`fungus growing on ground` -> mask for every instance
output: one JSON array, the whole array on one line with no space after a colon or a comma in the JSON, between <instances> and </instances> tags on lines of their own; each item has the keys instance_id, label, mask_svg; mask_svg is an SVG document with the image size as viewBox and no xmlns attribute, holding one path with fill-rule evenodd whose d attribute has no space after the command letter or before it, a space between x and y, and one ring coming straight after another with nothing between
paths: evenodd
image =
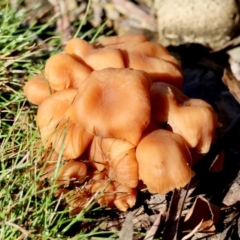
<instances>
[{"instance_id":1,"label":"fungus growing on ground","mask_svg":"<svg viewBox=\"0 0 240 240\"><path fill-rule=\"evenodd\" d=\"M44 76L43 74L38 74L30 79L25 85L24 88L24 93L28 100L32 103L38 105L44 100L50 96L54 91L50 86L48 81Z\"/></svg>"},{"instance_id":2,"label":"fungus growing on ground","mask_svg":"<svg viewBox=\"0 0 240 240\"><path fill-rule=\"evenodd\" d=\"M52 89L57 90L61 90L69 88L78 88L81 84L92 71L93 70L84 64L78 61L70 55L66 53L58 53L49 58L46 63L44 70L44 73Z\"/></svg>"},{"instance_id":3,"label":"fungus growing on ground","mask_svg":"<svg viewBox=\"0 0 240 240\"><path fill-rule=\"evenodd\" d=\"M217 120L217 116L213 109L209 104L204 101L200 99L190 99L181 92L176 88L169 84L159 82L157 83L153 83L150 92L152 111L152 120L159 123L166 122L169 124L173 132L178 134L182 136L187 143L190 148L195 148L197 153L207 153L213 140L215 136L215 130L218 124Z\"/></svg>"},{"instance_id":4,"label":"fungus growing on ground","mask_svg":"<svg viewBox=\"0 0 240 240\"><path fill-rule=\"evenodd\" d=\"M68 42L64 51L49 58L44 69L44 75L39 75L29 80L24 87L24 91L29 101L39 105L37 116L37 123L46 152L51 151L60 159L61 155L64 160L47 163L44 156L45 168L41 179L53 183L52 178L57 175L56 183L59 187L56 196L63 195L70 207L71 214L75 214L82 210L90 199L95 198L99 204L117 208L124 211L134 206L137 196L138 179L142 179L151 193L164 193L187 185L195 173L191 170L192 159L191 152L205 154L214 138L215 130L217 126L217 118L211 106L202 100L190 99L179 90L182 85L182 73L179 62L161 45L149 42L144 35L128 35L120 37L109 37L100 39L91 44L81 39L73 39ZM31 89L36 92L36 100L32 100L34 96ZM43 91L39 86L43 86Z\"/></svg>"},{"instance_id":5,"label":"fungus growing on ground","mask_svg":"<svg viewBox=\"0 0 240 240\"><path fill-rule=\"evenodd\" d=\"M121 50L127 67L132 68L136 70L142 70L149 74L153 82L163 81L172 84L180 89L182 86L182 72L181 67L178 61L172 56L170 54L165 47L164 48L161 44L149 42L147 38L137 35L125 35L121 37L109 37L101 38L94 43L98 47L116 48Z\"/></svg>"},{"instance_id":6,"label":"fungus growing on ground","mask_svg":"<svg viewBox=\"0 0 240 240\"><path fill-rule=\"evenodd\" d=\"M42 141L46 148L51 147L58 153L63 149L63 156L67 158L72 159L79 157L81 155L92 140L93 136L80 126L75 124L64 115L66 111L72 103L73 100L76 95L77 91L76 89L67 89L55 93L41 103L38 110L37 117L37 124L39 128L41 136Z\"/></svg>"},{"instance_id":7,"label":"fungus growing on ground","mask_svg":"<svg viewBox=\"0 0 240 240\"><path fill-rule=\"evenodd\" d=\"M106 49L108 48L96 48L95 45L92 45L83 40L78 38L75 38L70 40L67 44L65 48L65 52L71 55L78 60L82 62L83 62L90 67L95 70L99 70L110 67L119 68L124 68L125 66L124 59L123 59L121 51L118 49L112 48Z\"/></svg>"},{"instance_id":8,"label":"fungus growing on ground","mask_svg":"<svg viewBox=\"0 0 240 240\"><path fill-rule=\"evenodd\" d=\"M89 158L99 171L107 170L112 178L118 182L126 186L133 188L137 187L138 181L138 166L137 161L135 155L135 146L126 141L120 139L112 138L103 138L95 136L91 144L90 149L90 153Z\"/></svg>"},{"instance_id":9,"label":"fungus growing on ground","mask_svg":"<svg viewBox=\"0 0 240 240\"><path fill-rule=\"evenodd\" d=\"M123 69L108 68L101 70L92 72L88 78L82 83L74 100L66 113L73 122L81 126L91 133L98 136L109 138L115 138L122 139L127 141L135 146L138 144L143 130L147 127L150 121L150 107L149 92L151 85L151 80L145 72L128 69Z\"/></svg>"},{"instance_id":10,"label":"fungus growing on ground","mask_svg":"<svg viewBox=\"0 0 240 240\"><path fill-rule=\"evenodd\" d=\"M70 161L68 162L60 168L57 178L57 184L60 186L64 185L65 186L69 186L71 182L71 181L75 181L75 183L79 184L83 183L86 179L88 174L87 171L87 165L82 162L74 161Z\"/></svg>"},{"instance_id":11,"label":"fungus growing on ground","mask_svg":"<svg viewBox=\"0 0 240 240\"><path fill-rule=\"evenodd\" d=\"M137 147L136 152L136 156L138 164L139 170L139 177L147 186L148 190L152 193L157 193L164 194L176 188L184 187L190 180L194 175L194 173L191 169L191 155L187 147L185 142L181 136L166 130L160 129L143 136L143 137Z\"/></svg>"}]
</instances>

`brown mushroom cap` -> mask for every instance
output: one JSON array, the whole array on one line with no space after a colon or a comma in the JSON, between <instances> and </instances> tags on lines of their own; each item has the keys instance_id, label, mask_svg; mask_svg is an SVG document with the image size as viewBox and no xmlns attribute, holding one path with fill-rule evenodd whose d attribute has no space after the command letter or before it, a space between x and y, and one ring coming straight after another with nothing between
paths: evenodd
<instances>
[{"instance_id":1,"label":"brown mushroom cap","mask_svg":"<svg viewBox=\"0 0 240 240\"><path fill-rule=\"evenodd\" d=\"M211 106L202 100L198 99L190 99L184 103L181 107L178 107L177 104L173 104L173 106L169 119L168 123L172 128L174 132L181 135L189 145L192 148L196 148L197 153L206 153L209 151L211 143L212 143L215 137L215 131L218 124L217 119L216 113L214 111Z\"/></svg>"},{"instance_id":2,"label":"brown mushroom cap","mask_svg":"<svg viewBox=\"0 0 240 240\"><path fill-rule=\"evenodd\" d=\"M68 162L60 168L57 178L57 182L59 186L60 185L69 186L70 182L73 181L76 183L82 183L86 180L87 174L87 165L82 162L72 161L70 161Z\"/></svg>"},{"instance_id":3,"label":"brown mushroom cap","mask_svg":"<svg viewBox=\"0 0 240 240\"><path fill-rule=\"evenodd\" d=\"M213 140L215 136L215 130L217 126L217 117L211 105L200 99L190 99L172 85L164 83L154 83L151 88L150 93L151 102L152 108L152 117L153 121L161 122L166 121L171 127L173 132L178 134L182 136L189 146L191 148L196 148L196 153L207 153Z\"/></svg>"},{"instance_id":4,"label":"brown mushroom cap","mask_svg":"<svg viewBox=\"0 0 240 240\"><path fill-rule=\"evenodd\" d=\"M108 206L112 206L115 198L115 187L113 183L105 180L101 180L94 182L92 185L91 192L94 193L98 192L99 194L97 200L98 203L103 206L104 205Z\"/></svg>"},{"instance_id":5,"label":"brown mushroom cap","mask_svg":"<svg viewBox=\"0 0 240 240\"><path fill-rule=\"evenodd\" d=\"M116 195L114 202L115 206L121 211L126 211L134 206L136 202L137 194L136 188L131 188L124 185L120 184L116 182L114 182Z\"/></svg>"},{"instance_id":6,"label":"brown mushroom cap","mask_svg":"<svg viewBox=\"0 0 240 240\"><path fill-rule=\"evenodd\" d=\"M37 123L41 134L41 138L46 148L52 146L57 153L63 150L63 155L67 158L76 158L80 156L92 140L93 136L87 132L80 126L78 126L65 117L64 115L66 111L72 103L73 100L76 95L77 91L76 89L66 89L55 93L41 103L38 110L37 117Z\"/></svg>"},{"instance_id":7,"label":"brown mushroom cap","mask_svg":"<svg viewBox=\"0 0 240 240\"><path fill-rule=\"evenodd\" d=\"M151 82L147 74L142 71L138 71L127 69L118 69L109 68L98 71L95 71L83 82L73 103L66 113L72 121L83 127L89 132L95 135L108 138L116 138L125 140L136 146L140 139L142 132L148 125L150 121L150 109L149 90Z\"/></svg>"},{"instance_id":8,"label":"brown mushroom cap","mask_svg":"<svg viewBox=\"0 0 240 240\"><path fill-rule=\"evenodd\" d=\"M78 38L74 38L68 42L65 48L65 52L71 55L75 58L91 67L91 68L95 70L99 70L110 67L119 68L124 68L125 66L124 59L123 59L121 51L117 49L111 48L97 48L93 45L90 44L82 39Z\"/></svg>"},{"instance_id":9,"label":"brown mushroom cap","mask_svg":"<svg viewBox=\"0 0 240 240\"><path fill-rule=\"evenodd\" d=\"M184 95L181 91L174 87L171 88L172 85L160 82L157 82L153 83L150 90L151 110L152 120L155 122L161 123L163 122L167 122L169 117L170 106L172 103L169 92L169 87L170 87L174 95L179 100L177 101L182 103L183 102L188 100L188 97Z\"/></svg>"},{"instance_id":10,"label":"brown mushroom cap","mask_svg":"<svg viewBox=\"0 0 240 240\"><path fill-rule=\"evenodd\" d=\"M139 168L139 177L147 186L148 190L152 193L157 193L164 194L176 188L178 189L185 186L190 180L194 176L194 172L190 169L191 161L191 156L189 151L182 137L169 131L164 130L160 129L153 132L143 137L137 147L136 152L136 157L138 162Z\"/></svg>"},{"instance_id":11,"label":"brown mushroom cap","mask_svg":"<svg viewBox=\"0 0 240 240\"><path fill-rule=\"evenodd\" d=\"M145 36L141 35L126 35L119 37L107 37L100 39L96 41L95 45L100 47L113 48L119 49L122 51L126 67L132 68L136 70L142 70L148 73L151 78L153 82L164 82L172 84L180 89L182 88L182 83L183 79L181 67L180 63L169 53L167 49L160 44L151 42L148 41Z\"/></svg>"},{"instance_id":12,"label":"brown mushroom cap","mask_svg":"<svg viewBox=\"0 0 240 240\"><path fill-rule=\"evenodd\" d=\"M29 79L27 83L25 84L24 89L24 93L28 100L34 104L38 105L44 100L50 96L53 92L51 89L47 80L42 73L37 75Z\"/></svg>"},{"instance_id":13,"label":"brown mushroom cap","mask_svg":"<svg viewBox=\"0 0 240 240\"><path fill-rule=\"evenodd\" d=\"M82 81L86 79L92 71L92 69L84 64L78 61L73 57L70 55L66 53L58 53L49 58L46 63L44 71L46 77L51 87L52 88L56 90L61 90L69 88L78 88L82 82Z\"/></svg>"},{"instance_id":14,"label":"brown mushroom cap","mask_svg":"<svg viewBox=\"0 0 240 240\"><path fill-rule=\"evenodd\" d=\"M95 136L91 144L90 151L90 159L94 164L101 172L104 168L109 170L109 176L120 183L126 186L133 188L137 186L138 182L138 164L136 160L135 153L135 147L131 144L129 142L118 139L108 138L103 138Z\"/></svg>"}]
</instances>

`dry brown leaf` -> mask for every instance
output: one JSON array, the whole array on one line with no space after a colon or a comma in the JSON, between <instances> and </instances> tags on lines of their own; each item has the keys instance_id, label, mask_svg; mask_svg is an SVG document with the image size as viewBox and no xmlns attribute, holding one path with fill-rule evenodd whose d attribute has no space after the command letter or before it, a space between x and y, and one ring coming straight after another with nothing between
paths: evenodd
<instances>
[{"instance_id":1,"label":"dry brown leaf","mask_svg":"<svg viewBox=\"0 0 240 240\"><path fill-rule=\"evenodd\" d=\"M197 197L193 205L185 217L183 225L183 230L193 231L200 222L202 222L202 223L199 227L199 231L204 232L213 232L216 230L215 226L216 222L220 219L220 209L216 206L210 203L206 199L201 196L200 196L198 197Z\"/></svg>"},{"instance_id":2,"label":"dry brown leaf","mask_svg":"<svg viewBox=\"0 0 240 240\"><path fill-rule=\"evenodd\" d=\"M190 238L196 233L198 232L203 222L203 220L201 220L201 222L189 233L182 238L182 240L186 240Z\"/></svg>"},{"instance_id":3,"label":"dry brown leaf","mask_svg":"<svg viewBox=\"0 0 240 240\"><path fill-rule=\"evenodd\" d=\"M225 69L224 70L224 74L222 78L224 84L226 85L233 96L237 101L239 104L240 102L240 83L229 70Z\"/></svg>"},{"instance_id":4,"label":"dry brown leaf","mask_svg":"<svg viewBox=\"0 0 240 240\"><path fill-rule=\"evenodd\" d=\"M160 212L156 219L154 223L150 229L147 233L145 238L143 239L146 240L153 240L156 233L158 229L161 222L162 217L164 213L163 214L161 213Z\"/></svg>"},{"instance_id":5,"label":"dry brown leaf","mask_svg":"<svg viewBox=\"0 0 240 240\"><path fill-rule=\"evenodd\" d=\"M176 188L173 192L173 193L170 204L167 214L165 223L165 227L163 233L163 239L168 240L177 240L178 238L178 234L179 222L181 217L183 206L185 202L188 192L188 190L182 189L178 190Z\"/></svg>"}]
</instances>

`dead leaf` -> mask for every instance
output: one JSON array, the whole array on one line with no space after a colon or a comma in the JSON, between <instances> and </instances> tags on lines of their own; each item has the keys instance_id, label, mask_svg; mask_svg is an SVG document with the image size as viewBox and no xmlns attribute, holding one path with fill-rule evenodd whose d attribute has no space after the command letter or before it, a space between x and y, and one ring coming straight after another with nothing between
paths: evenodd
<instances>
[{"instance_id":1,"label":"dead leaf","mask_svg":"<svg viewBox=\"0 0 240 240\"><path fill-rule=\"evenodd\" d=\"M184 231L186 230L191 231L195 231L196 226L198 226L200 222L202 222L198 229L198 231L205 232L213 232L216 230L215 226L216 222L220 219L220 210L217 206L210 203L206 199L201 196L197 197L193 205L189 211L186 215L183 223L183 227Z\"/></svg>"},{"instance_id":2,"label":"dead leaf","mask_svg":"<svg viewBox=\"0 0 240 240\"><path fill-rule=\"evenodd\" d=\"M125 222L124 222L121 230L119 234L119 240L132 240L133 238L133 216L132 212L129 212L126 217Z\"/></svg>"},{"instance_id":3,"label":"dead leaf","mask_svg":"<svg viewBox=\"0 0 240 240\"><path fill-rule=\"evenodd\" d=\"M224 74L222 78L223 83L226 85L233 96L237 101L239 104L240 102L240 83L229 70L225 69L224 70Z\"/></svg>"},{"instance_id":4,"label":"dead leaf","mask_svg":"<svg viewBox=\"0 0 240 240\"><path fill-rule=\"evenodd\" d=\"M223 204L227 206L231 206L238 202L239 200L240 202L240 171L239 171L237 176L233 183L229 189L227 193L222 202Z\"/></svg>"},{"instance_id":5,"label":"dead leaf","mask_svg":"<svg viewBox=\"0 0 240 240\"><path fill-rule=\"evenodd\" d=\"M190 238L196 233L198 232L203 222L203 220L201 220L201 222L189 233L182 238L182 240L186 240Z\"/></svg>"},{"instance_id":6,"label":"dead leaf","mask_svg":"<svg viewBox=\"0 0 240 240\"><path fill-rule=\"evenodd\" d=\"M161 212L156 219L150 230L148 231L146 237L145 236L144 240L153 240L156 233L158 229L161 222L161 220L163 215Z\"/></svg>"},{"instance_id":7,"label":"dead leaf","mask_svg":"<svg viewBox=\"0 0 240 240\"><path fill-rule=\"evenodd\" d=\"M178 190L174 189L170 204L167 214L165 223L165 227L163 233L163 239L166 240L177 240L178 238L178 233L179 223L183 207L185 200L187 196L188 190L182 189Z\"/></svg>"},{"instance_id":8,"label":"dead leaf","mask_svg":"<svg viewBox=\"0 0 240 240\"><path fill-rule=\"evenodd\" d=\"M229 60L230 67L233 74L238 81L240 81L240 48L239 46L234 48L233 48L226 52L230 56L228 62Z\"/></svg>"}]
</instances>

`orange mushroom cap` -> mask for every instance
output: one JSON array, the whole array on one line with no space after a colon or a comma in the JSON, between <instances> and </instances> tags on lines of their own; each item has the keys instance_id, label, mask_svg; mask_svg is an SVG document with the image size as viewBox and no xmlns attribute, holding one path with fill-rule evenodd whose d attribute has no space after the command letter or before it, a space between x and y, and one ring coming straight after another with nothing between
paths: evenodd
<instances>
[{"instance_id":1,"label":"orange mushroom cap","mask_svg":"<svg viewBox=\"0 0 240 240\"><path fill-rule=\"evenodd\" d=\"M70 161L68 162L60 168L57 178L57 184L61 186L61 185L68 186L70 185L71 181L73 181L80 184L84 182L86 180L87 174L87 165L82 162L72 161Z\"/></svg>"},{"instance_id":2,"label":"orange mushroom cap","mask_svg":"<svg viewBox=\"0 0 240 240\"><path fill-rule=\"evenodd\" d=\"M46 148L52 146L58 154L63 149L63 155L67 158L76 158L80 156L92 140L93 136L89 133L85 131L82 127L75 124L68 119L64 115L66 111L72 103L73 100L76 95L77 91L76 89L67 89L60 91L53 94L48 98L43 101L40 105L37 114L37 123L41 134L41 138Z\"/></svg>"},{"instance_id":3,"label":"orange mushroom cap","mask_svg":"<svg viewBox=\"0 0 240 240\"><path fill-rule=\"evenodd\" d=\"M97 202L101 205L112 206L115 198L115 187L113 183L105 180L101 180L94 182L92 185L91 192L94 193L98 192L99 194L97 197Z\"/></svg>"},{"instance_id":4,"label":"orange mushroom cap","mask_svg":"<svg viewBox=\"0 0 240 240\"><path fill-rule=\"evenodd\" d=\"M117 183L119 182L114 182L116 195L114 202L115 206L121 211L126 211L134 206L136 202L137 194L136 188L131 188L127 186Z\"/></svg>"},{"instance_id":5,"label":"orange mushroom cap","mask_svg":"<svg viewBox=\"0 0 240 240\"><path fill-rule=\"evenodd\" d=\"M49 58L46 63L44 70L45 75L51 87L52 88L56 90L61 90L69 88L78 88L83 81L87 78L92 71L92 69L84 64L78 61L73 57L70 55L66 53L58 53Z\"/></svg>"},{"instance_id":6,"label":"orange mushroom cap","mask_svg":"<svg viewBox=\"0 0 240 240\"><path fill-rule=\"evenodd\" d=\"M91 133L98 136L109 138L116 138L125 140L134 145L137 145L140 139L142 132L148 125L150 121L150 107L149 92L151 81L146 73L142 71L138 71L127 69L118 69L109 68L98 71L95 71L84 81L80 87L77 95L69 109L66 113L72 121L81 126Z\"/></svg>"},{"instance_id":7,"label":"orange mushroom cap","mask_svg":"<svg viewBox=\"0 0 240 240\"><path fill-rule=\"evenodd\" d=\"M29 79L28 81L24 86L24 93L28 100L34 104L38 105L44 100L50 96L54 91L51 89L47 80L42 73L37 75Z\"/></svg>"},{"instance_id":8,"label":"orange mushroom cap","mask_svg":"<svg viewBox=\"0 0 240 240\"><path fill-rule=\"evenodd\" d=\"M182 83L183 79L181 67L180 63L171 55L165 47L158 43L149 42L145 36L141 35L126 35L119 37L107 37L100 39L96 41L95 45L100 47L113 48L119 49L122 51L126 67L132 68L136 70L142 70L148 73L151 78L153 82L164 82L172 84L180 89L182 88Z\"/></svg>"},{"instance_id":9,"label":"orange mushroom cap","mask_svg":"<svg viewBox=\"0 0 240 240\"><path fill-rule=\"evenodd\" d=\"M109 172L110 177L122 184L133 188L137 186L138 182L138 164L136 160L135 153L135 147L128 142L120 139L107 138L103 138L95 136L91 144L90 150L90 154L89 158L94 164L101 172L104 168L107 169L111 168Z\"/></svg>"},{"instance_id":10,"label":"orange mushroom cap","mask_svg":"<svg viewBox=\"0 0 240 240\"><path fill-rule=\"evenodd\" d=\"M139 177L147 186L149 192L153 193L157 193L164 194L176 188L178 189L185 186L190 180L194 176L194 172L190 169L191 161L191 156L185 142L181 136L165 130L159 129L143 137L137 147L136 152L136 157L138 162L139 170Z\"/></svg>"},{"instance_id":11,"label":"orange mushroom cap","mask_svg":"<svg viewBox=\"0 0 240 240\"><path fill-rule=\"evenodd\" d=\"M65 48L65 52L71 55L80 61L86 64L95 70L99 70L110 67L119 68L124 68L125 66L121 51L117 49L109 48L97 48L93 45L90 44L82 39L78 38L74 38L68 42Z\"/></svg>"},{"instance_id":12,"label":"orange mushroom cap","mask_svg":"<svg viewBox=\"0 0 240 240\"><path fill-rule=\"evenodd\" d=\"M187 143L191 148L196 148L197 153L207 153L213 140L215 136L215 130L218 124L216 114L211 106L211 105L200 99L190 99L172 85L164 83L154 83L151 88L150 95L152 107L152 117L153 121L161 122L166 121L171 127L173 132L178 134L182 136Z\"/></svg>"}]
</instances>

